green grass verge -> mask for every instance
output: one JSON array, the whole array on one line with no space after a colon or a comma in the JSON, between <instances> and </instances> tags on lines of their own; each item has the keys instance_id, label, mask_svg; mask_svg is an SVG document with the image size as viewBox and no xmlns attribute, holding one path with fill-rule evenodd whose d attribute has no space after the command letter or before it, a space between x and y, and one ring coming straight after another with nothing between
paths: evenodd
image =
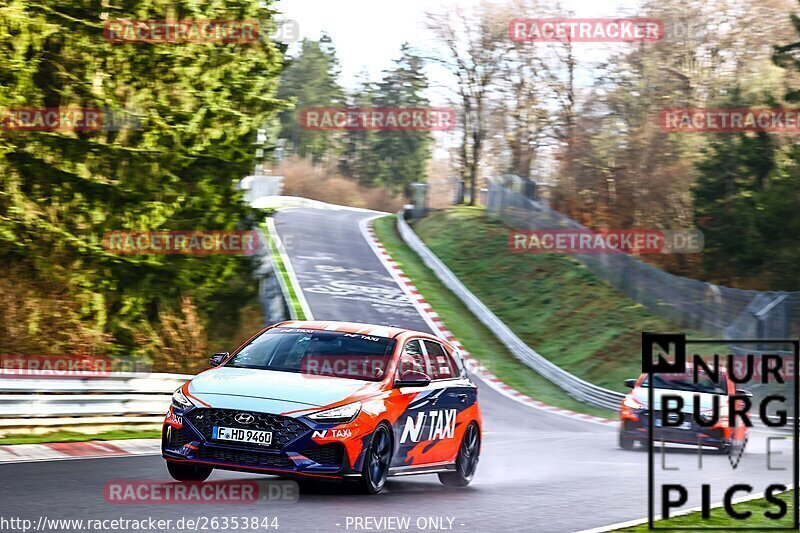
<instances>
[{"instance_id":1,"label":"green grass verge","mask_svg":"<svg viewBox=\"0 0 800 533\"><path fill-rule=\"evenodd\" d=\"M710 519L703 519L700 512L693 513L657 522L655 528L685 528L694 531L701 531L706 528L715 527L726 527L737 528L746 527L756 531L760 528L764 531L774 528L792 528L792 498L793 490L779 495L779 498L787 502L788 513L781 520L773 520L764 516L765 511L776 511L777 507L763 499L758 499L733 505L737 512L743 513L749 511L753 514L745 521L734 520L721 508L712 509ZM640 526L618 530L628 532L651 532L645 524ZM718 531L732 531L730 530L714 530Z\"/></svg>"},{"instance_id":2,"label":"green grass verge","mask_svg":"<svg viewBox=\"0 0 800 533\"><path fill-rule=\"evenodd\" d=\"M415 231L429 247L475 295L515 332L524 342L562 368L592 383L617 391L625 391L623 380L638 377L641 371L641 331L677 332L680 328L652 314L644 307L628 299L575 260L563 254L511 253L508 246L509 228L499 222L489 221L483 208L460 207L430 214L415 226Z\"/></svg>"},{"instance_id":3,"label":"green grass verge","mask_svg":"<svg viewBox=\"0 0 800 533\"><path fill-rule=\"evenodd\" d=\"M306 316L295 290L282 258L266 224L261 224L260 227L265 238L277 269L278 273L287 292L289 300L287 303L292 311L293 316L298 320L306 320Z\"/></svg>"},{"instance_id":4,"label":"green grass verge","mask_svg":"<svg viewBox=\"0 0 800 533\"><path fill-rule=\"evenodd\" d=\"M146 438L161 438L161 429L121 430L111 430L93 434L70 431L58 431L40 435L24 435L0 437L0 445L27 444L49 443L62 442L79 442L99 440L103 441Z\"/></svg>"},{"instance_id":5,"label":"green grass verge","mask_svg":"<svg viewBox=\"0 0 800 533\"><path fill-rule=\"evenodd\" d=\"M612 419L616 415L610 411L593 407L573 399L563 391L519 361L505 347L462 303L458 298L443 285L412 250L405 245L396 230L395 217L385 217L374 221L375 233L388 252L442 319L447 327L473 356L477 358L490 371L510 386L540 401L556 406Z\"/></svg>"}]
</instances>

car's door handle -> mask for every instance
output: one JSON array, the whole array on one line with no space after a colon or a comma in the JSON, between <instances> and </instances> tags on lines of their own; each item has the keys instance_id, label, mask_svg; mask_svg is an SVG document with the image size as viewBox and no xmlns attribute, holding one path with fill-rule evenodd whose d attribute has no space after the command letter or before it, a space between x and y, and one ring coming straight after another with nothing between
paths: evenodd
<instances>
[{"instance_id":1,"label":"car's door handle","mask_svg":"<svg viewBox=\"0 0 800 533\"><path fill-rule=\"evenodd\" d=\"M459 399L462 403L466 403L467 399L468 399L468 395L464 393L457 395Z\"/></svg>"}]
</instances>

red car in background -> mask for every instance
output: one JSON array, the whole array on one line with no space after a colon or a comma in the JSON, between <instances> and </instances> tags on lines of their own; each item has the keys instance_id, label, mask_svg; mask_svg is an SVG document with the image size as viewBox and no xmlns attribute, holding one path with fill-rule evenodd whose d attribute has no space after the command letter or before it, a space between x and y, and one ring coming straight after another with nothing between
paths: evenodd
<instances>
[{"instance_id":1,"label":"red car in background","mask_svg":"<svg viewBox=\"0 0 800 533\"><path fill-rule=\"evenodd\" d=\"M734 383L722 369L716 381L699 369L697 381L693 375L693 369L690 365L685 374L655 374L654 404L653 409L648 405L649 393L649 374L643 374L637 379L626 380L625 385L633 390L625 396L621 405L620 418L619 446L624 449L632 449L637 442L644 444L648 441L649 417L654 415L653 436L655 442L696 445L715 448L723 452L733 451L737 452L745 446L748 429L739 418L733 425L729 419L729 406L731 402L743 402L743 397L753 397L751 392L737 388ZM675 412L668 413L669 420L665 427L661 405L663 395L680 396L684 402L680 416ZM718 402L718 410L714 409L715 395Z\"/></svg>"}]
</instances>

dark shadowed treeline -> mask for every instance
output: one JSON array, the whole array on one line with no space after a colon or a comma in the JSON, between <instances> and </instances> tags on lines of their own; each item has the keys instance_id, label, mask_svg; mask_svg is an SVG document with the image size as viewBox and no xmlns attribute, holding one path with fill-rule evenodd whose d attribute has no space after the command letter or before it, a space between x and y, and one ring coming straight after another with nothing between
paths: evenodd
<instances>
[{"instance_id":1,"label":"dark shadowed treeline","mask_svg":"<svg viewBox=\"0 0 800 533\"><path fill-rule=\"evenodd\" d=\"M117 353L149 355L171 370L208 349L209 321L237 323L237 310L229 305L229 291L235 291L243 304L253 293L250 258L229 256L113 255L102 248L103 232L117 230L243 229L251 222L234 184L252 170L255 133L285 105L275 97L282 63L282 51L266 38L250 43L112 43L104 39L103 22L113 19L271 19L271 12L256 1L179 1L168 4L147 0L109 3L13 2L0 8L0 108L41 106L103 108L127 120L117 131L0 131L0 353Z\"/></svg>"}]
</instances>

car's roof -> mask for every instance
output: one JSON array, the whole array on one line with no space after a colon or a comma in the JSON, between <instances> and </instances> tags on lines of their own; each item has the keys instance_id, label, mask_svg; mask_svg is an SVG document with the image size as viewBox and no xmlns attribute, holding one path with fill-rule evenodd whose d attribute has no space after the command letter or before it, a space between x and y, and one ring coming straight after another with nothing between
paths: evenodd
<instances>
[{"instance_id":1,"label":"car's roof","mask_svg":"<svg viewBox=\"0 0 800 533\"><path fill-rule=\"evenodd\" d=\"M668 377L671 375L680 376L693 375L695 365L691 362L686 362L685 369L683 373L675 373L663 374ZM726 368L721 366L716 369L720 376L727 378L728 372ZM649 376L647 372L640 374L640 379ZM701 367L699 367L699 372L705 373L704 369Z\"/></svg>"},{"instance_id":2,"label":"car's roof","mask_svg":"<svg viewBox=\"0 0 800 533\"><path fill-rule=\"evenodd\" d=\"M348 333L355 333L385 337L394 338L404 333L418 334L425 337L437 338L427 333L417 331L393 326L348 322L326 321L302 321L292 320L278 323L272 327L290 327L310 329L334 331Z\"/></svg>"}]
</instances>

